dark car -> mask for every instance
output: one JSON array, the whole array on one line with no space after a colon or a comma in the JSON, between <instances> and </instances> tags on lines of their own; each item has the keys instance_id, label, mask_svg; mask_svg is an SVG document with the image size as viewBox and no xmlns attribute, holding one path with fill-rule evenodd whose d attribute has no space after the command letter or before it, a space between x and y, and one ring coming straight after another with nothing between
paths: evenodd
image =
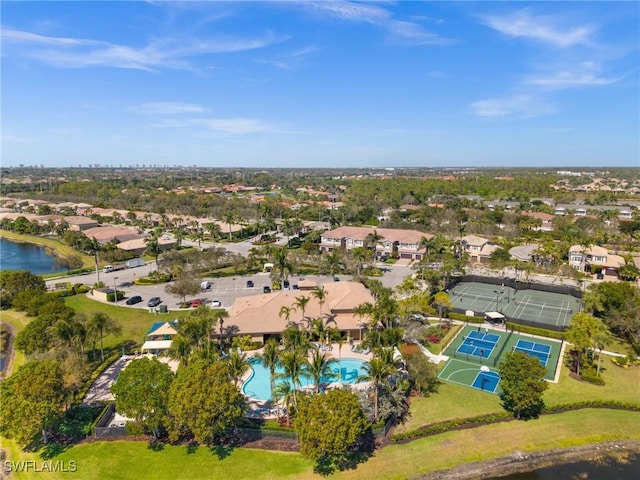
<instances>
[{"instance_id":1,"label":"dark car","mask_svg":"<svg viewBox=\"0 0 640 480\"><path fill-rule=\"evenodd\" d=\"M125 303L127 304L125 305L133 305L142 302L142 300L141 296L136 295L127 299Z\"/></svg>"},{"instance_id":2,"label":"dark car","mask_svg":"<svg viewBox=\"0 0 640 480\"><path fill-rule=\"evenodd\" d=\"M160 304L162 301L160 297L153 297L149 299L148 304L147 302L148 307L154 307Z\"/></svg>"},{"instance_id":3,"label":"dark car","mask_svg":"<svg viewBox=\"0 0 640 480\"><path fill-rule=\"evenodd\" d=\"M263 289L263 293L271 293L271 288L268 286L264 286Z\"/></svg>"},{"instance_id":4,"label":"dark car","mask_svg":"<svg viewBox=\"0 0 640 480\"><path fill-rule=\"evenodd\" d=\"M246 285L247 288L253 288L254 286L254 282L251 280L247 280Z\"/></svg>"},{"instance_id":5,"label":"dark car","mask_svg":"<svg viewBox=\"0 0 640 480\"><path fill-rule=\"evenodd\" d=\"M290 282L288 280L284 280L283 283L283 287L286 291L287 290L290 288Z\"/></svg>"}]
</instances>

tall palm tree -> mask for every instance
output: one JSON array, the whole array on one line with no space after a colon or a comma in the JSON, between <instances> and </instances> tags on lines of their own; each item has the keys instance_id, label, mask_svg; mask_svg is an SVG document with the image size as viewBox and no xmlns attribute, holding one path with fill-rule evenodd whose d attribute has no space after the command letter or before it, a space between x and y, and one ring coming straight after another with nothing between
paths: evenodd
<instances>
[{"instance_id":1,"label":"tall palm tree","mask_svg":"<svg viewBox=\"0 0 640 480\"><path fill-rule=\"evenodd\" d=\"M280 374L276 375L276 377L288 378L293 385L294 392L293 393L294 405L297 405L297 397L296 392L301 386L301 379L304 373L303 367L306 361L305 355L298 349L294 349L292 350L286 350L282 352L280 361L284 371Z\"/></svg>"},{"instance_id":2,"label":"tall palm tree","mask_svg":"<svg viewBox=\"0 0 640 480\"><path fill-rule=\"evenodd\" d=\"M278 404L281 399L284 407L286 418L286 424L289 425L291 424L291 410L292 402L294 395L295 391L292 386L288 381L276 383L275 389L272 391L273 399L274 403ZM278 414L280 411L278 408Z\"/></svg>"},{"instance_id":3,"label":"tall palm tree","mask_svg":"<svg viewBox=\"0 0 640 480\"><path fill-rule=\"evenodd\" d=\"M311 293L311 295L317 299L320 307L320 317L322 317L322 308L327 296L327 292L323 285L316 287Z\"/></svg>"},{"instance_id":4,"label":"tall palm tree","mask_svg":"<svg viewBox=\"0 0 640 480\"><path fill-rule=\"evenodd\" d=\"M306 318L305 313L306 307L310 301L310 297L304 296L299 296L295 298L294 306L298 308L297 309L301 310L303 320Z\"/></svg>"},{"instance_id":5,"label":"tall palm tree","mask_svg":"<svg viewBox=\"0 0 640 480\"><path fill-rule=\"evenodd\" d=\"M230 377L234 384L237 386L242 376L250 367L250 365L247 359L247 354L239 349L231 349L229 356L225 358L226 363L228 364Z\"/></svg>"},{"instance_id":6,"label":"tall palm tree","mask_svg":"<svg viewBox=\"0 0 640 480\"><path fill-rule=\"evenodd\" d=\"M94 314L89 323L89 327L96 335L99 339L100 342L101 358L104 363L104 355L103 340L107 335L112 334L117 335L121 333L121 327L116 321L104 313L99 312Z\"/></svg>"},{"instance_id":7,"label":"tall palm tree","mask_svg":"<svg viewBox=\"0 0 640 480\"><path fill-rule=\"evenodd\" d=\"M369 255L366 249L362 247L357 247L350 251L350 257L354 267L356 271L356 278L359 280L363 266L368 262Z\"/></svg>"},{"instance_id":8,"label":"tall palm tree","mask_svg":"<svg viewBox=\"0 0 640 480\"><path fill-rule=\"evenodd\" d=\"M291 307L283 305L280 309L279 314L280 318L284 317L288 324L291 314L295 311L296 311L295 307Z\"/></svg>"},{"instance_id":9,"label":"tall palm tree","mask_svg":"<svg viewBox=\"0 0 640 480\"><path fill-rule=\"evenodd\" d=\"M329 379L337 377L336 376L331 367L336 363L336 360L329 357L326 352L324 352L318 349L313 349L311 352L311 358L306 360L304 367L305 374L311 378L314 384L315 393L320 393L321 384Z\"/></svg>"},{"instance_id":10,"label":"tall palm tree","mask_svg":"<svg viewBox=\"0 0 640 480\"><path fill-rule=\"evenodd\" d=\"M379 234L375 229L373 232L367 235L364 240L364 245L366 249L372 248L373 252L372 257L374 261L376 257L377 249L378 244L384 237Z\"/></svg>"},{"instance_id":11,"label":"tall palm tree","mask_svg":"<svg viewBox=\"0 0 640 480\"><path fill-rule=\"evenodd\" d=\"M156 269L159 269L158 262L158 258L161 252L159 244L159 235L154 232L153 236L145 238L146 248L145 253L155 256L154 257L156 265Z\"/></svg>"},{"instance_id":12,"label":"tall palm tree","mask_svg":"<svg viewBox=\"0 0 640 480\"><path fill-rule=\"evenodd\" d=\"M94 257L94 261L96 274L96 283L100 283L99 271L98 260L98 254L102 249L101 245L94 236L90 239L88 244L90 250Z\"/></svg>"},{"instance_id":13,"label":"tall palm tree","mask_svg":"<svg viewBox=\"0 0 640 480\"><path fill-rule=\"evenodd\" d=\"M232 225L235 224L236 220L236 214L232 211L226 211L223 216L225 223L227 223L229 231L229 241L232 241Z\"/></svg>"},{"instance_id":14,"label":"tall palm tree","mask_svg":"<svg viewBox=\"0 0 640 480\"><path fill-rule=\"evenodd\" d=\"M279 247L273 251L273 255L274 265L273 270L279 280L281 284L281 288L285 289L284 288L284 282L288 277L289 274L293 273L293 265L289 262L288 257L288 253L285 247Z\"/></svg>"},{"instance_id":15,"label":"tall palm tree","mask_svg":"<svg viewBox=\"0 0 640 480\"><path fill-rule=\"evenodd\" d=\"M214 222L211 222L206 225L206 229L209 235L211 241L217 240L219 237L221 232L221 228L220 225Z\"/></svg>"},{"instance_id":16,"label":"tall palm tree","mask_svg":"<svg viewBox=\"0 0 640 480\"><path fill-rule=\"evenodd\" d=\"M173 360L178 361L180 367L188 366L189 358L192 352L192 344L188 338L178 333L172 340L170 349L168 351L168 356Z\"/></svg>"},{"instance_id":17,"label":"tall palm tree","mask_svg":"<svg viewBox=\"0 0 640 480\"><path fill-rule=\"evenodd\" d=\"M280 350L278 342L275 338L271 337L265 343L262 353L255 356L265 368L269 370L270 376L270 387L271 396L274 397L275 388L276 370L280 363Z\"/></svg>"},{"instance_id":18,"label":"tall palm tree","mask_svg":"<svg viewBox=\"0 0 640 480\"><path fill-rule=\"evenodd\" d=\"M364 363L363 367L365 374L358 377L358 382L367 381L372 382L373 388L374 420L378 421L378 409L379 391L381 386L394 371L393 367L378 357L374 357L368 362Z\"/></svg>"}]
</instances>

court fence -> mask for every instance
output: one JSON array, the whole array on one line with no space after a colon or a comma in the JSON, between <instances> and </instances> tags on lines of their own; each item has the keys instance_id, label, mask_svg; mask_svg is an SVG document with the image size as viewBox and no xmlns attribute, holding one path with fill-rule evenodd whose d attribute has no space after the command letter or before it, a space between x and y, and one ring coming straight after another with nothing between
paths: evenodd
<instances>
[{"instance_id":1,"label":"court fence","mask_svg":"<svg viewBox=\"0 0 640 480\"><path fill-rule=\"evenodd\" d=\"M449 284L449 289L455 287L458 283L465 282L471 282L484 283L494 285L507 286L516 290L527 289L535 290L550 293L558 293L572 296L580 300L582 299L582 293L579 288L566 285L552 285L527 281L518 281L514 278L488 277L476 275L464 275L462 276L452 277Z\"/></svg>"},{"instance_id":2,"label":"court fence","mask_svg":"<svg viewBox=\"0 0 640 480\"><path fill-rule=\"evenodd\" d=\"M558 285L558 286L527 282L516 281L512 278L505 278L505 279L472 275L466 275L453 278L448 286L450 290L460 283L469 282L485 283L495 285L504 285L519 290L528 289L541 291L549 293L558 293L572 296L578 300L582 300L582 293L578 288L574 287ZM509 322L520 325L559 332L565 332L569 327L569 325L558 325L539 321L529 320L504 314L504 312L500 312L505 316L505 322ZM464 308L454 307L449 311L459 314L465 315L468 309Z\"/></svg>"}]
</instances>

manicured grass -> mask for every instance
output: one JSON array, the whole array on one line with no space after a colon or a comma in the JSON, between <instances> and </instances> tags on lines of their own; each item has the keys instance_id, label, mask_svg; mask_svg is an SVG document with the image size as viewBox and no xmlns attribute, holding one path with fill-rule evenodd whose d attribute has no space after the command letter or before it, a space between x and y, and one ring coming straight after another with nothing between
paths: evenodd
<instances>
[{"instance_id":1,"label":"manicured grass","mask_svg":"<svg viewBox=\"0 0 640 480\"><path fill-rule=\"evenodd\" d=\"M411 414L405 424L397 426L397 432L410 431L424 425L456 418L465 418L483 414L503 411L498 396L482 392L478 390L449 383L443 381L438 392L427 398L415 397L411 399ZM615 401L639 404L637 392L640 384L640 367L626 368L617 367L611 363L609 356L603 358L603 376L607 385L598 386L575 380L570 377L568 368L563 364L559 384L549 383L549 388L543 397L546 404L550 406L590 400Z\"/></svg>"},{"instance_id":2,"label":"manicured grass","mask_svg":"<svg viewBox=\"0 0 640 480\"><path fill-rule=\"evenodd\" d=\"M53 251L56 255L63 256L67 256L76 255L82 258L84 267L90 267L94 265L94 260L92 256L88 256L81 253L57 239L37 236L20 234L4 230L0 230L0 238L4 238L19 243L29 243L45 247Z\"/></svg>"},{"instance_id":3,"label":"manicured grass","mask_svg":"<svg viewBox=\"0 0 640 480\"><path fill-rule=\"evenodd\" d=\"M503 423L447 433L414 441L403 445L393 445L377 451L373 457L353 470L336 473L330 478L356 480L409 478L471 462L496 458L514 453L575 446L614 440L631 439L640 440L640 432L637 428L640 413L615 410L590 409L545 416L533 421ZM216 478L252 479L320 479L312 470L313 464L296 453L286 453L238 448L219 456L202 446L191 453L185 446L166 446L160 451L150 450L146 442L130 442L115 441L82 444L70 448L53 459L66 462L75 461L78 466L77 477L85 479L166 479L170 480ZM2 441L10 460L40 460L36 454L21 452L12 442ZM68 478L68 473L40 473L37 478L50 479ZM34 477L23 473L13 476L18 480Z\"/></svg>"},{"instance_id":4,"label":"manicured grass","mask_svg":"<svg viewBox=\"0 0 640 480\"><path fill-rule=\"evenodd\" d=\"M640 400L638 396L638 387L640 383L640 367L624 368L618 367L611 363L611 357L604 356L602 362L602 375L606 383L604 386L598 386L575 380L569 377L569 369L563 364L559 384L550 384L549 388L544 395L545 402L549 405L561 404L589 400L610 400L639 404Z\"/></svg>"},{"instance_id":5,"label":"manicured grass","mask_svg":"<svg viewBox=\"0 0 640 480\"><path fill-rule=\"evenodd\" d=\"M167 314L159 314L157 315L149 313L147 309L133 308L108 304L92 300L84 295L73 295L65 299L67 305L84 314L90 317L95 313L102 312L115 320L122 326L122 334L116 337L112 336L107 336L104 341L105 348L114 346L126 341L132 340L140 344L143 340L143 337L148 331L154 322L167 321L172 321L177 318L183 318L189 311L172 310Z\"/></svg>"},{"instance_id":6,"label":"manicured grass","mask_svg":"<svg viewBox=\"0 0 640 480\"><path fill-rule=\"evenodd\" d=\"M423 425L434 423L453 418L464 418L494 412L502 411L499 397L479 390L445 382L442 382L437 393L427 397L411 397L410 415L404 424L398 425L395 432L411 431Z\"/></svg>"},{"instance_id":7,"label":"manicured grass","mask_svg":"<svg viewBox=\"0 0 640 480\"><path fill-rule=\"evenodd\" d=\"M0 314L0 321L3 323L7 323L13 327L13 334L15 335L22 330L29 320L23 312L18 312L10 310L3 310ZM6 373L6 377L12 374L11 373L16 371L18 367L25 363L26 360L24 354L18 351L13 348L14 356L9 369Z\"/></svg>"}]
</instances>

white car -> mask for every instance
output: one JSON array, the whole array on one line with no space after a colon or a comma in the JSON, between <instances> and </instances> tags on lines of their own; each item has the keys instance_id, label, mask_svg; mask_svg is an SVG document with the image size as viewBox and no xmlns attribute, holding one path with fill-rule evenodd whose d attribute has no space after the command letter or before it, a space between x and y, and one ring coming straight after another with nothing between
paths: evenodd
<instances>
[{"instance_id":1,"label":"white car","mask_svg":"<svg viewBox=\"0 0 640 480\"><path fill-rule=\"evenodd\" d=\"M214 308L220 308L222 305L220 301L218 300L212 300L211 303L211 307Z\"/></svg>"}]
</instances>

